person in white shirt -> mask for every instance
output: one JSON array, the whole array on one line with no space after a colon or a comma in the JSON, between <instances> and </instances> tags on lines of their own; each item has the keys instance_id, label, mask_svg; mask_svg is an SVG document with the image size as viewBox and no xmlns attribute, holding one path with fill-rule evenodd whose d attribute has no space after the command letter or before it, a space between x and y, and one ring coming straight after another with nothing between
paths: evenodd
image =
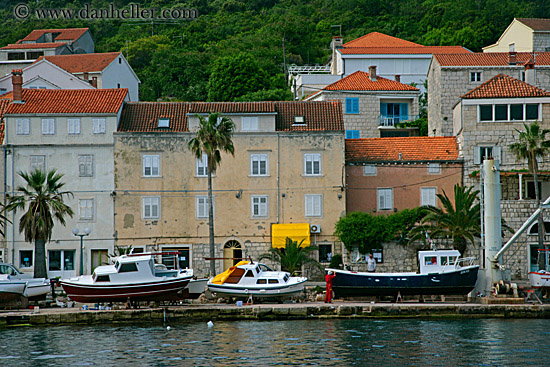
<instances>
[{"instance_id":1,"label":"person in white shirt","mask_svg":"<svg viewBox=\"0 0 550 367\"><path fill-rule=\"evenodd\" d=\"M375 272L376 268L376 261L374 258L372 253L370 253L367 259L367 271L370 272Z\"/></svg>"}]
</instances>

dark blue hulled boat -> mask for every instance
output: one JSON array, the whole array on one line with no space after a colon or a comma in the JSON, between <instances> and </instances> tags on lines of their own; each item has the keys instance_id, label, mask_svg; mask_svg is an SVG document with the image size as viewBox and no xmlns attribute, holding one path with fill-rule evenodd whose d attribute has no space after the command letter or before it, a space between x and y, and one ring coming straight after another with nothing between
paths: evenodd
<instances>
[{"instance_id":1,"label":"dark blue hulled boat","mask_svg":"<svg viewBox=\"0 0 550 367\"><path fill-rule=\"evenodd\" d=\"M411 272L403 273L381 273L359 272L334 269L326 269L334 272L336 276L333 280L333 289L336 297L357 296L396 296L400 293L402 295L465 295L474 289L477 279L479 265L473 265L474 258L459 258L459 251L453 250L442 250L438 251L419 251L420 273Z\"/></svg>"}]
</instances>

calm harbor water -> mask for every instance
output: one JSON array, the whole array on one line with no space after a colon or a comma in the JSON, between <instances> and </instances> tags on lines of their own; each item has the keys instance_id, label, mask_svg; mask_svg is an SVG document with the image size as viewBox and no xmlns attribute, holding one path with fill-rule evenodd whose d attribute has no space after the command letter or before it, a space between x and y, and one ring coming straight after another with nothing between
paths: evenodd
<instances>
[{"instance_id":1,"label":"calm harbor water","mask_svg":"<svg viewBox=\"0 0 550 367\"><path fill-rule=\"evenodd\" d=\"M548 357L550 349L550 320L507 320L491 319L449 320L333 320L215 322L211 329L204 323L173 323L170 331L164 326L66 326L43 328L22 327L0 330L0 366L251 366L506 366L546 366L550 364Z\"/></svg>"}]
</instances>

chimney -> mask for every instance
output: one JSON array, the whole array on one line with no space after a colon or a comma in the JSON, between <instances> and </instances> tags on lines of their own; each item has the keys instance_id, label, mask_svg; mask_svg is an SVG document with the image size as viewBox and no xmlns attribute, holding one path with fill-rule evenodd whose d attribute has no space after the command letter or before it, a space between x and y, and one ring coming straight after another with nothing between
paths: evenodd
<instances>
[{"instance_id":1,"label":"chimney","mask_svg":"<svg viewBox=\"0 0 550 367\"><path fill-rule=\"evenodd\" d=\"M96 78L95 76L91 78L93 79L88 82L95 88L97 88L97 76Z\"/></svg>"},{"instance_id":2,"label":"chimney","mask_svg":"<svg viewBox=\"0 0 550 367\"><path fill-rule=\"evenodd\" d=\"M509 52L508 55L508 64L511 65L515 65L517 61L516 54L516 52Z\"/></svg>"},{"instance_id":3,"label":"chimney","mask_svg":"<svg viewBox=\"0 0 550 367\"><path fill-rule=\"evenodd\" d=\"M535 65L532 59L530 59L524 66L524 77L525 75L524 81L529 84L534 85L535 85L535 68L534 70Z\"/></svg>"},{"instance_id":4,"label":"chimney","mask_svg":"<svg viewBox=\"0 0 550 367\"><path fill-rule=\"evenodd\" d=\"M376 81L377 79L376 70L376 66L369 66L369 76L371 81Z\"/></svg>"},{"instance_id":5,"label":"chimney","mask_svg":"<svg viewBox=\"0 0 550 367\"><path fill-rule=\"evenodd\" d=\"M343 41L342 37L338 36L334 37L331 43L331 49L334 53L335 49L342 48L343 46Z\"/></svg>"},{"instance_id":6,"label":"chimney","mask_svg":"<svg viewBox=\"0 0 550 367\"><path fill-rule=\"evenodd\" d=\"M22 73L23 75L22 69L13 69L12 72L12 79L13 97L13 101L16 102L22 102L22 86L23 82Z\"/></svg>"},{"instance_id":7,"label":"chimney","mask_svg":"<svg viewBox=\"0 0 550 367\"><path fill-rule=\"evenodd\" d=\"M395 75L395 81L400 82L400 75Z\"/></svg>"}]
</instances>

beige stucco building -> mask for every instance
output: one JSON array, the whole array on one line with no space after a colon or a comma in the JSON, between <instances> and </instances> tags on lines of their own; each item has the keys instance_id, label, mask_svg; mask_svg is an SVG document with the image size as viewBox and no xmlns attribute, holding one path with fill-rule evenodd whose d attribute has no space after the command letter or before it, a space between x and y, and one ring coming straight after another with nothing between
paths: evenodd
<instances>
[{"instance_id":1,"label":"beige stucco building","mask_svg":"<svg viewBox=\"0 0 550 367\"><path fill-rule=\"evenodd\" d=\"M115 136L115 225L120 246L132 246L140 251L180 249L180 266L191 266L198 275L206 275L210 264L203 258L209 255L207 181L205 161L196 159L187 147L189 140L194 137L199 122L196 114L206 117L209 112L218 112L234 121L236 128L233 138L235 155L222 154L222 163L213 177L216 257L251 257L255 259L268 250L272 242L272 224L305 223L315 226L308 233L310 242L320 247L320 260L327 261L326 254L342 252L333 235L335 222L345 213L344 168L344 133L340 102L257 102L235 103L126 103L123 112L119 129ZM232 260L219 259L215 261L217 271L233 264Z\"/></svg>"},{"instance_id":2,"label":"beige stucco building","mask_svg":"<svg viewBox=\"0 0 550 367\"><path fill-rule=\"evenodd\" d=\"M550 19L524 18L515 18L512 22L501 35L495 44L483 47L483 52L507 52L511 51L520 52L545 52L550 51Z\"/></svg>"}]
</instances>

